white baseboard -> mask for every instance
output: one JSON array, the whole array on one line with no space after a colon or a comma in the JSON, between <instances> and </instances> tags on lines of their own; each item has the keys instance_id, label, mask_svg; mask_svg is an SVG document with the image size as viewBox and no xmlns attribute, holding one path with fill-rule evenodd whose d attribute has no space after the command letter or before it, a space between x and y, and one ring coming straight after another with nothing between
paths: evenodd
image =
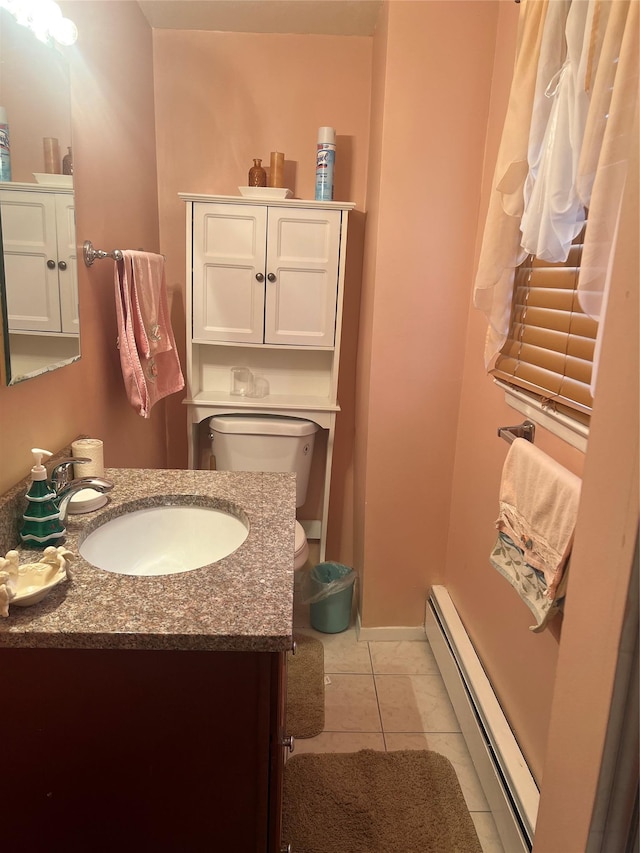
<instances>
[{"instance_id":1,"label":"white baseboard","mask_svg":"<svg viewBox=\"0 0 640 853\"><path fill-rule=\"evenodd\" d=\"M425 625L426 634L437 662L486 797L489 804L506 853L528 853L532 848L539 798L539 792L532 775L463 624L445 587L433 586L427 601Z\"/></svg>"},{"instance_id":2,"label":"white baseboard","mask_svg":"<svg viewBox=\"0 0 640 853\"><path fill-rule=\"evenodd\" d=\"M301 520L300 523L304 530L308 540L320 540L322 532L322 522L319 520Z\"/></svg>"},{"instance_id":3,"label":"white baseboard","mask_svg":"<svg viewBox=\"0 0 640 853\"><path fill-rule=\"evenodd\" d=\"M426 641L424 625L412 627L397 627L393 626L377 627L363 627L361 624L360 613L358 613L356 623L356 634L358 641L367 642L376 642L385 641L389 642L410 641Z\"/></svg>"}]
</instances>

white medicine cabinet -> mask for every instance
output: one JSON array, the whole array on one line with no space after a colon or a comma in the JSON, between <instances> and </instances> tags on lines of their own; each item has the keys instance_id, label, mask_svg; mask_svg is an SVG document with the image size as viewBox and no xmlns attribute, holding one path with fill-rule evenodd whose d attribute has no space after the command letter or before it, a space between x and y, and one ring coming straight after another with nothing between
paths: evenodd
<instances>
[{"instance_id":1,"label":"white medicine cabinet","mask_svg":"<svg viewBox=\"0 0 640 853\"><path fill-rule=\"evenodd\" d=\"M74 200L73 189L48 190L38 185L11 184L9 189L0 189L0 198L6 279L10 284L7 289L8 332L52 333L77 336L79 331Z\"/></svg>"},{"instance_id":2,"label":"white medicine cabinet","mask_svg":"<svg viewBox=\"0 0 640 853\"><path fill-rule=\"evenodd\" d=\"M320 540L320 560L324 559L333 441L338 404L337 385L340 353L348 213L354 203L256 199L240 197L179 194L186 204L187 240L187 403L189 414L189 466L197 469L204 435L201 425L213 415L234 412L287 416L310 419L327 432L322 514L320 519L301 520L309 538ZM257 396L238 396L232 393L232 368L247 367L256 379Z\"/></svg>"}]
</instances>

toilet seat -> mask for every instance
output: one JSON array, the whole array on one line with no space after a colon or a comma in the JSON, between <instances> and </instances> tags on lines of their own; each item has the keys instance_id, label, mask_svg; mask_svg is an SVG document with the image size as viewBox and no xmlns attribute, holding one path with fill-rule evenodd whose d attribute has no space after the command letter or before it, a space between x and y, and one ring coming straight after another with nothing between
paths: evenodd
<instances>
[{"instance_id":1,"label":"toilet seat","mask_svg":"<svg viewBox=\"0 0 640 853\"><path fill-rule=\"evenodd\" d=\"M297 520L295 523L294 570L301 568L305 563L308 557L309 549L304 529L300 523Z\"/></svg>"}]
</instances>

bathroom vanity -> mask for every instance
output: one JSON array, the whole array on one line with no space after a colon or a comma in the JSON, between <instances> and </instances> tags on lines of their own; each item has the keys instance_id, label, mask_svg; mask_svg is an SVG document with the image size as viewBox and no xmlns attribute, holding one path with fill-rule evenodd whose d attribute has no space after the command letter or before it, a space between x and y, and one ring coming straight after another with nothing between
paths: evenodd
<instances>
[{"instance_id":1,"label":"bathroom vanity","mask_svg":"<svg viewBox=\"0 0 640 853\"><path fill-rule=\"evenodd\" d=\"M186 253L187 399L189 430L189 467L199 468L208 439L207 423L211 416L231 413L280 415L311 420L327 433L321 518L302 522L308 537L320 540L320 560L325 558L329 493L336 414L339 410L337 390L341 344L348 215L354 204L349 202L319 202L307 200L179 194L186 204L187 242ZM248 368L256 381L254 393L234 394L231 381L233 368Z\"/></svg>"},{"instance_id":2,"label":"bathroom vanity","mask_svg":"<svg viewBox=\"0 0 640 853\"><path fill-rule=\"evenodd\" d=\"M165 505L175 499L241 512L249 523L249 535L237 551L214 564L183 573L154 577L138 577L102 571L77 556L71 563L72 578L51 591L41 603L29 608L10 607L10 617L0 620L0 693L4 724L0 794L8 817L2 829L2 846L13 853L46 851L130 853L234 850L249 853L278 853L281 848L281 799L285 744L286 653L292 647L294 476L288 474L108 469L105 476L116 483L107 505L96 512L68 517L66 547L76 554L83 539L103 520L146 506ZM37 552L21 552L21 564L33 560Z\"/></svg>"}]
</instances>

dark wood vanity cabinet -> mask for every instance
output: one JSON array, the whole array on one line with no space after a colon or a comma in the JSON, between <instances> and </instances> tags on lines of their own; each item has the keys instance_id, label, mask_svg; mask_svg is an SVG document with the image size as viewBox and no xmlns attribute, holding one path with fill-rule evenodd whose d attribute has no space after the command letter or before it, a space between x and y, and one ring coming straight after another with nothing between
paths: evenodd
<instances>
[{"instance_id":1,"label":"dark wood vanity cabinet","mask_svg":"<svg viewBox=\"0 0 640 853\"><path fill-rule=\"evenodd\" d=\"M235 853L278 853L280 846L286 652L279 652L1 648L0 653L0 705L2 709L2 741L1 800L6 819L3 823L0 846L9 853L192 853L231 851Z\"/></svg>"}]
</instances>

